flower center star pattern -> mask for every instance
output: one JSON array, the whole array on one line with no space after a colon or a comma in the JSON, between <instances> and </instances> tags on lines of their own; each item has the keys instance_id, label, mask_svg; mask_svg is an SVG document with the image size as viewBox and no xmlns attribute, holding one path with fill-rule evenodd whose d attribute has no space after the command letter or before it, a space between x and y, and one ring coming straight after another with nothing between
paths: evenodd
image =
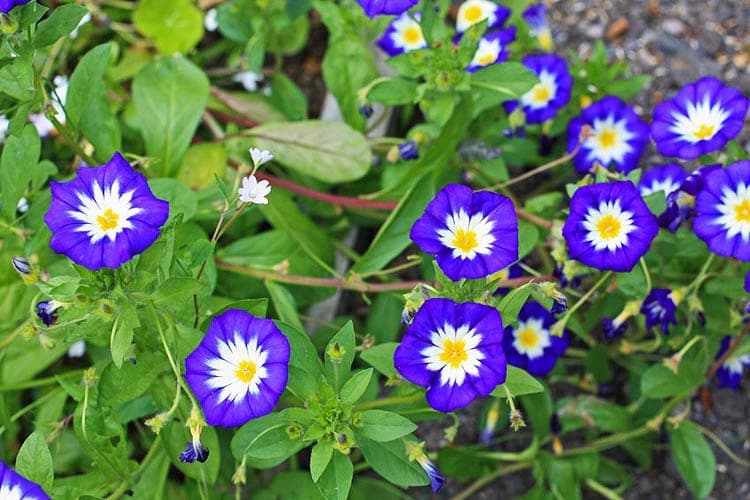
<instances>
[{"instance_id":1,"label":"flower center star pattern","mask_svg":"<svg viewBox=\"0 0 750 500\"><path fill-rule=\"evenodd\" d=\"M81 204L76 211L68 211L68 215L83 223L74 231L85 232L90 238L90 243L94 244L106 237L111 241L115 241L117 235L125 229L130 229L134 227L130 220L133 216L140 214L144 210L132 206L133 190L120 194L119 180L115 180L108 188L102 189L98 182L94 182L92 189L93 198L81 192L76 193Z\"/></svg>"},{"instance_id":2,"label":"flower center star pattern","mask_svg":"<svg viewBox=\"0 0 750 500\"><path fill-rule=\"evenodd\" d=\"M602 201L598 208L590 208L583 224L588 231L585 241L592 243L596 250L601 250L605 248L612 251L620 248L628 243L628 235L636 229L632 219L633 213L621 210L619 200L611 202Z\"/></svg>"},{"instance_id":3,"label":"flower center star pattern","mask_svg":"<svg viewBox=\"0 0 750 500\"><path fill-rule=\"evenodd\" d=\"M440 371L440 385L462 385L467 374L477 377L479 373L478 368L485 355L476 348L483 337L467 325L463 325L458 328L446 323L442 328L432 333L431 338L432 346L421 351L429 371Z\"/></svg>"},{"instance_id":4,"label":"flower center star pattern","mask_svg":"<svg viewBox=\"0 0 750 500\"><path fill-rule=\"evenodd\" d=\"M247 343L236 333L233 341L217 341L217 348L221 358L210 359L207 364L211 369L210 373L212 378L208 380L207 385L215 389L222 389L219 398L235 401L243 397L247 394L258 394L260 382L268 376L267 369L263 366L267 359L267 354L258 345L256 336Z\"/></svg>"},{"instance_id":5,"label":"flower center star pattern","mask_svg":"<svg viewBox=\"0 0 750 500\"><path fill-rule=\"evenodd\" d=\"M526 355L529 359L533 359L542 355L545 348L549 347L551 344L549 331L544 326L542 318L530 318L524 322L519 321L519 325L514 331L514 335L515 339L513 345L518 352Z\"/></svg>"},{"instance_id":6,"label":"flower center star pattern","mask_svg":"<svg viewBox=\"0 0 750 500\"><path fill-rule=\"evenodd\" d=\"M523 105L535 109L545 107L556 96L557 86L554 75L546 71L542 71L538 76L540 80L532 89L522 96L521 101Z\"/></svg>"},{"instance_id":7,"label":"flower center star pattern","mask_svg":"<svg viewBox=\"0 0 750 500\"><path fill-rule=\"evenodd\" d=\"M478 254L487 255L491 254L491 246L495 239L492 235L493 223L480 212L470 217L461 209L459 212L449 215L446 219L447 229L438 229L438 235L440 240L445 246L453 249L453 257L472 260Z\"/></svg>"},{"instance_id":8,"label":"flower center star pattern","mask_svg":"<svg viewBox=\"0 0 750 500\"><path fill-rule=\"evenodd\" d=\"M689 101L686 106L687 114L682 114L678 112L673 113L674 124L668 129L686 141L692 143L711 139L722 127L727 118L731 115L729 112L723 109L719 103L711 104L709 97L707 95L702 102L696 104Z\"/></svg>"},{"instance_id":9,"label":"flower center star pattern","mask_svg":"<svg viewBox=\"0 0 750 500\"><path fill-rule=\"evenodd\" d=\"M715 220L715 224L720 226L727 231L727 237L731 237L740 234L743 240L747 242L750 237L750 191L749 186L741 182L737 186L736 191L724 186L723 193L722 202L717 208L722 215Z\"/></svg>"},{"instance_id":10,"label":"flower center star pattern","mask_svg":"<svg viewBox=\"0 0 750 500\"><path fill-rule=\"evenodd\" d=\"M610 116L603 120L594 120L592 129L593 135L585 140L585 145L591 150L588 157L589 160L597 160L604 165L608 165L614 161L620 163L626 154L632 151L632 147L626 142L635 136L628 131L626 120L615 121L614 117Z\"/></svg>"}]
</instances>

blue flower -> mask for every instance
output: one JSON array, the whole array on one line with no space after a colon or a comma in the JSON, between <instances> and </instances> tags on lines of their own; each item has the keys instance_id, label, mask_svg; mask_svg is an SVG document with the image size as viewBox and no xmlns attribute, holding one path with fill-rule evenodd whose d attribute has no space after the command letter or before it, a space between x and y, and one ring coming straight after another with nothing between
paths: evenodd
<instances>
[{"instance_id":1,"label":"blue flower","mask_svg":"<svg viewBox=\"0 0 750 500\"><path fill-rule=\"evenodd\" d=\"M507 29L494 31L481 37L476 51L471 62L465 70L471 73L490 65L506 61L509 56L509 52L506 47L515 40L515 27L512 26Z\"/></svg>"},{"instance_id":2,"label":"blue flower","mask_svg":"<svg viewBox=\"0 0 750 500\"><path fill-rule=\"evenodd\" d=\"M359 4L363 9L368 17L372 18L379 15L400 15L418 3L419 0L357 0Z\"/></svg>"},{"instance_id":3,"label":"blue flower","mask_svg":"<svg viewBox=\"0 0 750 500\"><path fill-rule=\"evenodd\" d=\"M638 183L638 187L642 197L644 197L656 192L663 191L665 198L677 191L681 188L683 182L688 177L688 173L678 164L670 164L653 168L645 172Z\"/></svg>"},{"instance_id":4,"label":"blue flower","mask_svg":"<svg viewBox=\"0 0 750 500\"><path fill-rule=\"evenodd\" d=\"M564 59L553 54L532 54L524 57L521 62L536 75L540 81L522 96L520 100L527 123L541 123L552 118L567 104L570 99L573 80ZM510 113L518 106L518 101L508 101L503 104L506 112Z\"/></svg>"},{"instance_id":5,"label":"blue flower","mask_svg":"<svg viewBox=\"0 0 750 500\"><path fill-rule=\"evenodd\" d=\"M682 297L682 293L677 290L654 288L645 299L641 307L640 312L646 316L646 328L649 329L655 326L660 325L664 335L669 334L669 324L677 324L675 315L677 307L681 301Z\"/></svg>"},{"instance_id":6,"label":"blue flower","mask_svg":"<svg viewBox=\"0 0 750 500\"><path fill-rule=\"evenodd\" d=\"M30 481L14 471L0 460L0 499L5 500L49 500L49 497L38 484Z\"/></svg>"},{"instance_id":7,"label":"blue flower","mask_svg":"<svg viewBox=\"0 0 750 500\"><path fill-rule=\"evenodd\" d=\"M78 169L76 178L67 182L51 182L52 201L44 219L53 234L50 245L55 252L67 255L74 262L92 270L97 270L103 267L116 268L148 248L159 236L161 227L168 218L169 206L166 201L156 198L151 191L144 175L135 171L118 152L108 162L100 167Z\"/></svg>"},{"instance_id":8,"label":"blue flower","mask_svg":"<svg viewBox=\"0 0 750 500\"><path fill-rule=\"evenodd\" d=\"M567 331L560 337L551 334L550 329L555 320L551 312L537 302L530 300L524 304L518 315L518 323L516 327L509 326L505 328L505 334L503 340L503 349L507 357L508 363L523 369L535 376L546 376L554 367L558 358L563 355L569 344L569 335Z\"/></svg>"},{"instance_id":9,"label":"blue flower","mask_svg":"<svg viewBox=\"0 0 750 500\"><path fill-rule=\"evenodd\" d=\"M434 493L437 493L442 487L445 481L445 478L435 465L425 454L416 459L419 464L427 474L430 481L431 487Z\"/></svg>"},{"instance_id":10,"label":"blue flower","mask_svg":"<svg viewBox=\"0 0 750 500\"><path fill-rule=\"evenodd\" d=\"M57 311L63 304L57 301L53 300L51 301L41 301L36 304L37 315L46 326L49 326L53 324L57 321Z\"/></svg>"},{"instance_id":11,"label":"blue flower","mask_svg":"<svg viewBox=\"0 0 750 500\"><path fill-rule=\"evenodd\" d=\"M750 354L738 355L735 354L728 357L716 372L719 388L730 388L735 390L739 390L741 381L744 371L744 366L750 366ZM732 336L725 336L721 342L721 346L717 354L715 359L721 358L728 349L732 342Z\"/></svg>"},{"instance_id":12,"label":"blue flower","mask_svg":"<svg viewBox=\"0 0 750 500\"><path fill-rule=\"evenodd\" d=\"M536 3L528 6L522 14L523 19L529 24L532 36L536 37L541 48L546 51L551 51L553 47L553 40L551 31L549 27L546 14L547 9L544 3Z\"/></svg>"},{"instance_id":13,"label":"blue flower","mask_svg":"<svg viewBox=\"0 0 750 500\"><path fill-rule=\"evenodd\" d=\"M4 13L8 13L16 6L22 5L27 3L31 0L0 0L0 12Z\"/></svg>"},{"instance_id":14,"label":"blue flower","mask_svg":"<svg viewBox=\"0 0 750 500\"><path fill-rule=\"evenodd\" d=\"M603 330L605 338L608 340L618 337L624 334L629 324L629 317L625 319L617 317L614 320L609 318L605 318L603 324Z\"/></svg>"},{"instance_id":15,"label":"blue flower","mask_svg":"<svg viewBox=\"0 0 750 500\"><path fill-rule=\"evenodd\" d=\"M456 19L456 29L459 34L464 32L473 25L481 22L487 19L487 30L492 30L496 28L500 28L510 16L511 10L504 6L488 0L467 0L458 8Z\"/></svg>"},{"instance_id":16,"label":"blue flower","mask_svg":"<svg viewBox=\"0 0 750 500\"><path fill-rule=\"evenodd\" d=\"M179 455L179 460L184 463L192 463L196 461L203 463L208 459L209 454L209 450L199 442L187 442L187 449Z\"/></svg>"},{"instance_id":17,"label":"blue flower","mask_svg":"<svg viewBox=\"0 0 750 500\"><path fill-rule=\"evenodd\" d=\"M729 141L738 135L743 127L749 101L738 89L726 86L716 77L707 76L685 86L670 100L662 102L655 107L651 127L651 135L660 154L667 156L674 156L684 159L691 160L721 148Z\"/></svg>"},{"instance_id":18,"label":"blue flower","mask_svg":"<svg viewBox=\"0 0 750 500\"><path fill-rule=\"evenodd\" d=\"M420 24L421 14L417 12L413 14L405 13L394 19L388 26L384 33L377 41L378 46L390 56L394 56L420 49L427 47L427 43L423 35Z\"/></svg>"}]
</instances>

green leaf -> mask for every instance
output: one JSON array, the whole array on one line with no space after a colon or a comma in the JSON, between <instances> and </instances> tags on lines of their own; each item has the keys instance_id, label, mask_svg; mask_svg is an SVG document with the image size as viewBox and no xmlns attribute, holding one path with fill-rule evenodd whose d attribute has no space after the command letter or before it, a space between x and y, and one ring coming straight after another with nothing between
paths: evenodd
<instances>
[{"instance_id":1,"label":"green leaf","mask_svg":"<svg viewBox=\"0 0 750 500\"><path fill-rule=\"evenodd\" d=\"M617 284L621 291L630 297L639 298L644 298L649 291L646 288L646 280L644 272L640 265L636 265L633 270L627 273L617 273L616 278Z\"/></svg>"},{"instance_id":2,"label":"green leaf","mask_svg":"<svg viewBox=\"0 0 750 500\"><path fill-rule=\"evenodd\" d=\"M136 124L144 138L147 154L159 160L153 167L158 176L171 176L176 172L188 147L199 122L209 96L209 82L202 70L183 57L164 57L153 62L143 68L134 78L132 88Z\"/></svg>"},{"instance_id":3,"label":"green leaf","mask_svg":"<svg viewBox=\"0 0 750 500\"><path fill-rule=\"evenodd\" d=\"M472 74L472 83L481 82L482 88L486 88L497 93L503 100L512 99L518 99L540 81L537 76L522 64L518 62L506 62L504 63L490 65L480 69Z\"/></svg>"},{"instance_id":4,"label":"green leaf","mask_svg":"<svg viewBox=\"0 0 750 500\"><path fill-rule=\"evenodd\" d=\"M386 442L394 440L407 435L416 430L417 426L410 420L396 413L383 410L373 409L363 411L361 415L361 429L357 430L357 435L379 442Z\"/></svg>"},{"instance_id":5,"label":"green leaf","mask_svg":"<svg viewBox=\"0 0 750 500\"><path fill-rule=\"evenodd\" d=\"M163 448L159 447L155 452L151 460L145 468L138 481L133 488L133 498L164 498L164 489L170 464L170 460Z\"/></svg>"},{"instance_id":6,"label":"green leaf","mask_svg":"<svg viewBox=\"0 0 750 500\"><path fill-rule=\"evenodd\" d=\"M453 447L445 446L439 452L437 462L437 466L442 473L461 482L465 482L492 472L497 466L497 462L493 461L477 456L475 449Z\"/></svg>"},{"instance_id":7,"label":"green leaf","mask_svg":"<svg viewBox=\"0 0 750 500\"><path fill-rule=\"evenodd\" d=\"M518 251L519 259L524 257L532 251L539 240L539 230L536 225L533 224L524 220L519 220L519 247Z\"/></svg>"},{"instance_id":8,"label":"green leaf","mask_svg":"<svg viewBox=\"0 0 750 500\"><path fill-rule=\"evenodd\" d=\"M226 149L218 144L199 144L188 147L179 170L178 179L191 188L205 188L213 185L215 181L215 176L223 177L227 164L228 155Z\"/></svg>"},{"instance_id":9,"label":"green leaf","mask_svg":"<svg viewBox=\"0 0 750 500\"><path fill-rule=\"evenodd\" d=\"M154 195L158 198L165 200L169 202L169 221L173 221L177 216L181 216L183 221L191 219L196 213L198 206L197 194L179 180L170 178L150 179L149 185Z\"/></svg>"},{"instance_id":10,"label":"green leaf","mask_svg":"<svg viewBox=\"0 0 750 500\"><path fill-rule=\"evenodd\" d=\"M348 456L341 453L335 453L317 484L320 491L327 500L345 500L349 497L349 493L353 478L353 464Z\"/></svg>"},{"instance_id":11,"label":"green leaf","mask_svg":"<svg viewBox=\"0 0 750 500\"><path fill-rule=\"evenodd\" d=\"M336 392L340 391L342 385L349 377L352 364L354 359L356 343L355 338L355 334L352 322L349 321L331 338L327 345L325 352L325 373L327 379ZM336 360L332 359L330 353L335 352L334 345L338 345L338 352L340 352L340 358Z\"/></svg>"},{"instance_id":12,"label":"green leaf","mask_svg":"<svg viewBox=\"0 0 750 500\"><path fill-rule=\"evenodd\" d=\"M171 277L161 284L158 290L153 296L152 301L158 305L162 304L167 305L174 306L198 293L203 286L200 281L193 278L181 277Z\"/></svg>"},{"instance_id":13,"label":"green leaf","mask_svg":"<svg viewBox=\"0 0 750 500\"><path fill-rule=\"evenodd\" d=\"M318 383L324 371L316 350L309 337L304 333L285 323L277 322L277 325L286 336L290 344L290 350L289 373L287 389L300 399L305 400L311 397L316 392Z\"/></svg>"},{"instance_id":14,"label":"green leaf","mask_svg":"<svg viewBox=\"0 0 750 500\"><path fill-rule=\"evenodd\" d=\"M328 466L333 454L333 444L331 440L327 439L318 442L312 449L310 459L310 469L311 477L314 482L318 482L319 479Z\"/></svg>"},{"instance_id":15,"label":"green leaf","mask_svg":"<svg viewBox=\"0 0 750 500\"><path fill-rule=\"evenodd\" d=\"M362 40L353 36L337 36L330 42L322 63L322 73L327 87L336 99L342 114L349 125L358 130L364 130L367 121L358 113L360 102L357 94L359 89L366 85L378 76L372 49L364 45Z\"/></svg>"},{"instance_id":16,"label":"green leaf","mask_svg":"<svg viewBox=\"0 0 750 500\"><path fill-rule=\"evenodd\" d=\"M383 443L374 441L363 437L358 443L367 463L372 467L374 471L390 482L403 487L414 486L423 486L429 484L429 480L426 474L416 461L409 461L404 444L401 439Z\"/></svg>"},{"instance_id":17,"label":"green leaf","mask_svg":"<svg viewBox=\"0 0 750 500\"><path fill-rule=\"evenodd\" d=\"M209 318L204 319L200 326L200 330L205 331L207 328L211 319L230 309L237 309L246 311L257 317L265 317L266 315L268 303L268 299L262 298L264 299L245 299L237 301L232 301L224 305L219 309ZM217 300L216 296L213 300Z\"/></svg>"},{"instance_id":18,"label":"green leaf","mask_svg":"<svg viewBox=\"0 0 750 500\"><path fill-rule=\"evenodd\" d=\"M14 220L17 204L27 188L36 168L41 149L41 142L34 126L29 124L23 130L20 136L11 136L6 139L0 159L0 194L2 194L3 207L3 213L6 219L10 221Z\"/></svg>"},{"instance_id":19,"label":"green leaf","mask_svg":"<svg viewBox=\"0 0 750 500\"><path fill-rule=\"evenodd\" d=\"M33 51L29 51L21 54L17 57L13 59L11 63L0 67L0 92L4 93L13 98L23 102L31 100L34 96L36 91L34 83L34 67L32 59ZM29 117L23 115L24 124Z\"/></svg>"},{"instance_id":20,"label":"green leaf","mask_svg":"<svg viewBox=\"0 0 750 500\"><path fill-rule=\"evenodd\" d=\"M76 28L83 17L88 11L84 6L73 4L68 4L57 7L53 10L48 18L38 23L36 31L33 37L33 43L36 48L44 47L53 44L59 39L69 34Z\"/></svg>"},{"instance_id":21,"label":"green leaf","mask_svg":"<svg viewBox=\"0 0 750 500\"><path fill-rule=\"evenodd\" d=\"M171 421L161 432L164 446L173 466L188 477L196 480L205 481L212 485L216 480L220 469L222 448L219 444L217 433L215 428L208 426L204 427L201 436L202 443L209 449L210 453L206 462L202 464L180 462L178 458L181 452L185 450L185 445L190 439L190 433L183 423Z\"/></svg>"},{"instance_id":22,"label":"green leaf","mask_svg":"<svg viewBox=\"0 0 750 500\"><path fill-rule=\"evenodd\" d=\"M524 370L508 364L507 371L506 380L504 384L498 386L492 391L491 395L497 397L507 397L506 387L509 390L512 396L516 396L539 393L544 391L542 384Z\"/></svg>"},{"instance_id":23,"label":"green leaf","mask_svg":"<svg viewBox=\"0 0 750 500\"><path fill-rule=\"evenodd\" d=\"M660 190L647 195L643 198L650 211L657 216L663 213L666 209L666 200L664 191Z\"/></svg>"},{"instance_id":24,"label":"green leaf","mask_svg":"<svg viewBox=\"0 0 750 500\"><path fill-rule=\"evenodd\" d=\"M169 55L176 53L187 53L199 42L203 35L203 13L189 0L140 0L133 15L133 21L137 29L142 33L153 40L158 49L164 54Z\"/></svg>"},{"instance_id":25,"label":"green leaf","mask_svg":"<svg viewBox=\"0 0 750 500\"><path fill-rule=\"evenodd\" d=\"M506 325L516 320L519 312L530 295L532 290L530 282L512 290L501 300L498 307L504 322Z\"/></svg>"},{"instance_id":26,"label":"green leaf","mask_svg":"<svg viewBox=\"0 0 750 500\"><path fill-rule=\"evenodd\" d=\"M246 131L246 135L253 138L257 148L272 151L274 159L288 168L326 183L333 184L351 181L361 178L369 171L372 161L371 149L365 137L344 123L316 120L308 120L295 122L267 123Z\"/></svg>"},{"instance_id":27,"label":"green leaf","mask_svg":"<svg viewBox=\"0 0 750 500\"><path fill-rule=\"evenodd\" d=\"M51 489L54 478L52 456L46 443L44 435L38 432L33 432L24 442L19 451L16 460L15 470L27 479L38 484L47 492Z\"/></svg>"},{"instance_id":28,"label":"green leaf","mask_svg":"<svg viewBox=\"0 0 750 500\"><path fill-rule=\"evenodd\" d=\"M662 364L655 364L648 368L641 376L641 390L644 396L655 399L691 392L697 388L703 381L704 374L708 364L708 357L705 342L690 349L680 362L676 373Z\"/></svg>"},{"instance_id":29,"label":"green leaf","mask_svg":"<svg viewBox=\"0 0 750 500\"><path fill-rule=\"evenodd\" d=\"M236 431L231 442L232 453L238 461L245 457L249 466L260 468L269 468L280 464L305 446L301 440L291 440L286 430L289 425L297 421L289 415L288 408L278 413L273 413L248 422Z\"/></svg>"},{"instance_id":30,"label":"green leaf","mask_svg":"<svg viewBox=\"0 0 750 500\"><path fill-rule=\"evenodd\" d=\"M395 351L399 344L395 342L387 342L389 343L378 344L368 349L361 352L359 356L361 360L365 361L376 369L380 373L387 376L396 376L397 372L395 368L393 359Z\"/></svg>"},{"instance_id":31,"label":"green leaf","mask_svg":"<svg viewBox=\"0 0 750 500\"><path fill-rule=\"evenodd\" d=\"M367 94L367 99L371 101L378 102L388 105L404 105L413 103L417 98L417 92L418 84L416 81L403 78L386 78L370 88Z\"/></svg>"},{"instance_id":32,"label":"green leaf","mask_svg":"<svg viewBox=\"0 0 750 500\"><path fill-rule=\"evenodd\" d=\"M315 483L311 480L310 475L307 471L285 471L275 473L270 484L262 490L252 492L252 500L325 500Z\"/></svg>"},{"instance_id":33,"label":"green leaf","mask_svg":"<svg viewBox=\"0 0 750 500\"><path fill-rule=\"evenodd\" d=\"M525 416L535 436L540 439L544 439L550 432L550 419L554 410L551 396L548 390L541 392L520 397L520 400L523 406Z\"/></svg>"},{"instance_id":34,"label":"green leaf","mask_svg":"<svg viewBox=\"0 0 750 500\"><path fill-rule=\"evenodd\" d=\"M352 404L356 403L362 396L365 392L371 380L373 372L372 367L364 370L356 372L351 378L349 378L340 390L340 396L344 402Z\"/></svg>"},{"instance_id":35,"label":"green leaf","mask_svg":"<svg viewBox=\"0 0 750 500\"><path fill-rule=\"evenodd\" d=\"M709 445L696 426L691 421L684 421L670 431L670 451L676 466L691 492L698 498L703 498L709 495L713 489L716 476L716 461L713 453Z\"/></svg>"},{"instance_id":36,"label":"green leaf","mask_svg":"<svg viewBox=\"0 0 750 500\"><path fill-rule=\"evenodd\" d=\"M291 79L281 72L275 72L271 78L271 94L269 97L270 102L278 109L283 112L286 117L294 121L305 120L308 116L308 104L305 95L295 83Z\"/></svg>"},{"instance_id":37,"label":"green leaf","mask_svg":"<svg viewBox=\"0 0 750 500\"><path fill-rule=\"evenodd\" d=\"M126 354L131 347L135 329L140 325L136 308L132 302L121 301L119 314L115 320L115 327L111 335L110 346L112 359L117 368L121 367Z\"/></svg>"},{"instance_id":38,"label":"green leaf","mask_svg":"<svg viewBox=\"0 0 750 500\"><path fill-rule=\"evenodd\" d=\"M105 404L115 407L136 399L143 395L155 382L160 374L170 369L166 359L161 351L147 352L136 352L137 363L133 364L129 362L125 363L119 368L114 365L109 365L102 370L99 385L101 390L100 401Z\"/></svg>"},{"instance_id":39,"label":"green leaf","mask_svg":"<svg viewBox=\"0 0 750 500\"><path fill-rule=\"evenodd\" d=\"M281 320L292 325L302 331L304 328L299 316L294 298L290 291L286 287L271 280L264 280L264 284L269 293L273 305L278 315Z\"/></svg>"}]
</instances>

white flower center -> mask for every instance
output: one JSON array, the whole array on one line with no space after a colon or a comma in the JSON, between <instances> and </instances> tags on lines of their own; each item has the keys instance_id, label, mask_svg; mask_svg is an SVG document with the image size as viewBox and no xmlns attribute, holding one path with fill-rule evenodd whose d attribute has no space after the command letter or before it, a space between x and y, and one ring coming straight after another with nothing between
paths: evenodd
<instances>
[{"instance_id":1,"label":"white flower center","mask_svg":"<svg viewBox=\"0 0 750 500\"><path fill-rule=\"evenodd\" d=\"M464 210L460 209L458 213L449 214L446 218L447 229L438 230L439 239L442 244L453 250L453 257L457 258L473 260L477 254L489 255L491 251L491 246L495 239L491 232L494 226L493 222L479 212L469 217Z\"/></svg>"},{"instance_id":2,"label":"white flower center","mask_svg":"<svg viewBox=\"0 0 750 500\"><path fill-rule=\"evenodd\" d=\"M395 46L402 49L406 52L423 48L427 46L419 22L408 15L403 15L393 22L394 31L391 36Z\"/></svg>"},{"instance_id":3,"label":"white flower center","mask_svg":"<svg viewBox=\"0 0 750 500\"><path fill-rule=\"evenodd\" d=\"M680 188L680 184L677 183L670 177L662 180L654 180L650 186L641 186L639 190L641 195L645 197L656 192L662 191L666 196L676 191Z\"/></svg>"},{"instance_id":4,"label":"white flower center","mask_svg":"<svg viewBox=\"0 0 750 500\"><path fill-rule=\"evenodd\" d=\"M736 192L726 186L723 189L721 204L717 206L718 211L723 215L715 219L714 224L722 226L727 232L726 237L730 238L740 233L743 241L747 242L750 238L750 187L743 182L739 182Z\"/></svg>"},{"instance_id":5,"label":"white flower center","mask_svg":"<svg viewBox=\"0 0 750 500\"><path fill-rule=\"evenodd\" d=\"M92 187L93 199L81 192L75 193L81 203L77 210L71 210L66 213L82 223L75 231L87 233L92 244L96 243L106 236L113 242L117 235L125 229L133 228L130 218L141 213L143 209L132 206L131 202L134 190L121 194L118 178L113 183L103 190L96 180Z\"/></svg>"},{"instance_id":6,"label":"white flower center","mask_svg":"<svg viewBox=\"0 0 750 500\"><path fill-rule=\"evenodd\" d=\"M525 321L519 321L518 325L513 331L514 340L513 345L518 352L527 356L528 358L533 359L542 355L545 348L551 345L549 330L544 327L542 318L530 318Z\"/></svg>"},{"instance_id":7,"label":"white flower center","mask_svg":"<svg viewBox=\"0 0 750 500\"><path fill-rule=\"evenodd\" d=\"M628 235L637 229L633 222L633 213L621 210L619 198L613 201L602 201L598 208L590 207L587 213L583 225L588 232L584 241L590 242L597 251L605 249L614 251L628 244Z\"/></svg>"},{"instance_id":8,"label":"white flower center","mask_svg":"<svg viewBox=\"0 0 750 500\"><path fill-rule=\"evenodd\" d=\"M686 106L687 114L683 114L676 112L671 115L674 121L669 130L680 136L681 139L692 144L705 140L711 140L721 128L725 121L729 117L730 112L723 109L719 103L711 104L710 98L707 94L701 103L696 104L692 102L688 102Z\"/></svg>"},{"instance_id":9,"label":"white flower center","mask_svg":"<svg viewBox=\"0 0 750 500\"><path fill-rule=\"evenodd\" d=\"M551 100L556 96L557 88L557 84L555 79L555 75L544 70L538 76L540 80L535 86L521 97L521 101L524 106L528 106L532 109L537 109L546 107Z\"/></svg>"},{"instance_id":10,"label":"white flower center","mask_svg":"<svg viewBox=\"0 0 750 500\"><path fill-rule=\"evenodd\" d=\"M456 328L452 325L445 323L443 328L431 333L431 346L422 350L420 353L423 357L429 371L440 371L441 385L462 385L467 374L474 376L479 376L478 368L485 357L484 353L476 348L483 337L467 324Z\"/></svg>"},{"instance_id":11,"label":"white flower center","mask_svg":"<svg viewBox=\"0 0 750 500\"><path fill-rule=\"evenodd\" d=\"M480 39L478 48L471 63L472 66L486 66L495 62L500 54L501 48L500 40L495 40L489 41L485 39Z\"/></svg>"},{"instance_id":12,"label":"white flower center","mask_svg":"<svg viewBox=\"0 0 750 500\"><path fill-rule=\"evenodd\" d=\"M488 18L488 24L491 25L494 23L496 18L495 13L496 5L487 0L468 0L461 5L457 14L456 27L458 32L463 32L471 26Z\"/></svg>"},{"instance_id":13,"label":"white flower center","mask_svg":"<svg viewBox=\"0 0 750 500\"><path fill-rule=\"evenodd\" d=\"M624 155L632 151L632 146L627 142L635 136L635 135L627 129L627 120L624 118L616 122L614 116L610 115L605 120L595 119L592 125L592 136L588 137L583 143L583 147L590 150L586 157L588 161L598 160L605 167L613 162L622 163Z\"/></svg>"},{"instance_id":14,"label":"white flower center","mask_svg":"<svg viewBox=\"0 0 750 500\"><path fill-rule=\"evenodd\" d=\"M34 498L32 497L24 496L20 484L10 484L6 483L1 485L0 486L0 499L5 500L22 500L26 498Z\"/></svg>"},{"instance_id":15,"label":"white flower center","mask_svg":"<svg viewBox=\"0 0 750 500\"><path fill-rule=\"evenodd\" d=\"M209 359L206 364L210 369L211 378L206 383L211 388L222 389L218 399L222 401L228 399L233 402L243 399L247 394L258 394L260 382L268 376L265 366L268 354L257 344L257 337L253 337L247 344L239 334L235 333L234 342L230 341L226 342L219 340L216 347L221 357Z\"/></svg>"}]
</instances>

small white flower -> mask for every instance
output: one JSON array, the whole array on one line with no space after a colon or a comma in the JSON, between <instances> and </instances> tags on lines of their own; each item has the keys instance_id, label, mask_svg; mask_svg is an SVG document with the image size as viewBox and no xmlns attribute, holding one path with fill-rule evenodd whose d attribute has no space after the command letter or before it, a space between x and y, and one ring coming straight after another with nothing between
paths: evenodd
<instances>
[{"instance_id":1,"label":"small white flower","mask_svg":"<svg viewBox=\"0 0 750 500\"><path fill-rule=\"evenodd\" d=\"M255 168L260 166L271 161L274 157L269 151L265 150L261 150L257 148L250 148L249 153L252 159Z\"/></svg>"},{"instance_id":2,"label":"small white flower","mask_svg":"<svg viewBox=\"0 0 750 500\"><path fill-rule=\"evenodd\" d=\"M267 180L258 181L254 175L242 178L242 187L238 191L240 201L245 203L268 204L268 200L267 197L271 191L271 186Z\"/></svg>"},{"instance_id":3,"label":"small white flower","mask_svg":"<svg viewBox=\"0 0 750 500\"><path fill-rule=\"evenodd\" d=\"M254 92L258 90L258 83L263 80L263 75L250 71L244 71L234 75L233 81L238 82L249 92Z\"/></svg>"},{"instance_id":4,"label":"small white flower","mask_svg":"<svg viewBox=\"0 0 750 500\"><path fill-rule=\"evenodd\" d=\"M79 340L72 344L69 348L67 353L68 357L81 357L85 354L86 350L86 344L84 340Z\"/></svg>"},{"instance_id":5,"label":"small white flower","mask_svg":"<svg viewBox=\"0 0 750 500\"><path fill-rule=\"evenodd\" d=\"M204 26L207 31L212 32L217 30L218 28L217 13L217 9L211 9L206 12L204 19Z\"/></svg>"}]
</instances>

